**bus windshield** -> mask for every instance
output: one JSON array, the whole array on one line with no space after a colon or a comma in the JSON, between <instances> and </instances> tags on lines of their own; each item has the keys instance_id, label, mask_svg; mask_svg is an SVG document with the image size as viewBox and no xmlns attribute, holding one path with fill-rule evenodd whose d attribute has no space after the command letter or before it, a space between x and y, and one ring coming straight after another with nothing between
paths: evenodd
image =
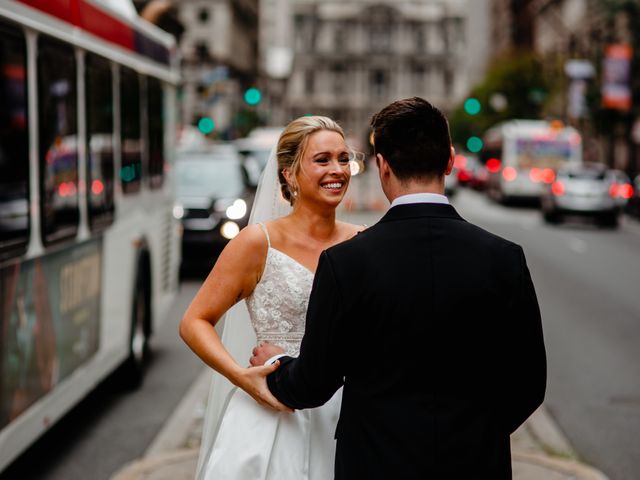
<instances>
[{"instance_id":1,"label":"bus windshield","mask_svg":"<svg viewBox=\"0 0 640 480\"><path fill-rule=\"evenodd\" d=\"M530 168L532 167L557 169L563 164L571 159L572 155L572 144L567 140L529 139L520 138L516 140L516 161L519 168Z\"/></svg>"}]
</instances>

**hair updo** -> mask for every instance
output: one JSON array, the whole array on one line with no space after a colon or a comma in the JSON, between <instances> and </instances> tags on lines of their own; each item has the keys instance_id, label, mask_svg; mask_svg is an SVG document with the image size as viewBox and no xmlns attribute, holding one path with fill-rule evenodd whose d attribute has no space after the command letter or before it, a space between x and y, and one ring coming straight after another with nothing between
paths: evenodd
<instances>
[{"instance_id":1,"label":"hair updo","mask_svg":"<svg viewBox=\"0 0 640 480\"><path fill-rule=\"evenodd\" d=\"M316 132L325 130L335 132L339 134L344 138L344 133L341 127L333 120L327 117L321 116L304 116L294 120L288 124L280 136L277 147L278 178L280 183L282 196L293 205L298 187L296 181L296 177L300 169L300 162L304 154L309 136ZM283 173L286 168L290 173L288 183Z\"/></svg>"}]
</instances>

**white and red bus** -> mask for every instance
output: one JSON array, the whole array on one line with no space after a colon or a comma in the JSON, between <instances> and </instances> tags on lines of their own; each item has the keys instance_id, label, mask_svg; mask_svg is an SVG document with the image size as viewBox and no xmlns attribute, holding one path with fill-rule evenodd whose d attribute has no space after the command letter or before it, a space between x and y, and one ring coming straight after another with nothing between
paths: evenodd
<instances>
[{"instance_id":1,"label":"white and red bus","mask_svg":"<svg viewBox=\"0 0 640 480\"><path fill-rule=\"evenodd\" d=\"M172 157L176 112L175 92L179 74L174 38L143 20L114 11L97 0L0 0L0 471L109 374L121 367L122 379L131 386L139 384L150 335L178 289L179 228L172 216L173 198Z\"/></svg>"},{"instance_id":2,"label":"white and red bus","mask_svg":"<svg viewBox=\"0 0 640 480\"><path fill-rule=\"evenodd\" d=\"M526 120L511 120L499 124L487 130L483 138L484 145L481 156L489 174L487 190L489 195L500 202L507 202L512 199L527 199L538 200L543 193L545 184L551 184L555 178L555 172L560 167L582 163L582 138L577 130L558 121Z\"/></svg>"}]
</instances>

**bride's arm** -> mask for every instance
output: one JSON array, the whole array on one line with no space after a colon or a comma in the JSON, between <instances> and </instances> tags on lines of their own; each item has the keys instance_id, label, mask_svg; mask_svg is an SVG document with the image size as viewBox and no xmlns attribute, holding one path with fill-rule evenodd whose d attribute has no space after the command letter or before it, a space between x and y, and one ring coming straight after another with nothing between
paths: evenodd
<instances>
[{"instance_id":1,"label":"bride's arm","mask_svg":"<svg viewBox=\"0 0 640 480\"><path fill-rule=\"evenodd\" d=\"M277 368L277 364L272 366L263 367L243 368L234 360L224 347L219 336L214 328L219 320L234 304L248 296L254 289L262 273L266 255L267 246L264 234L257 225L251 225L242 230L239 235L226 246L209 275L187 309L180 323L180 335L187 345L209 366L227 378L231 382L244 390L261 404L282 411L290 410L275 399L266 386L265 376Z\"/></svg>"}]
</instances>

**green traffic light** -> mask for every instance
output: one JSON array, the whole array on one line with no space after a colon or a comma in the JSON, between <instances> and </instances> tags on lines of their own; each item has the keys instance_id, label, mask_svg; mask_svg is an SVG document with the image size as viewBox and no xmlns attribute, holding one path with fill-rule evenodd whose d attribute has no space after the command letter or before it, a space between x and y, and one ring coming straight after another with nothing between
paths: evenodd
<instances>
[{"instance_id":1,"label":"green traffic light","mask_svg":"<svg viewBox=\"0 0 640 480\"><path fill-rule=\"evenodd\" d=\"M477 115L481 110L481 104L478 99L472 97L467 99L464 103L464 109L466 113L473 116L473 115Z\"/></svg>"},{"instance_id":2,"label":"green traffic light","mask_svg":"<svg viewBox=\"0 0 640 480\"><path fill-rule=\"evenodd\" d=\"M466 145L469 152L473 153L477 153L481 151L483 147L483 142L480 138L476 136L471 136L467 141Z\"/></svg>"},{"instance_id":3,"label":"green traffic light","mask_svg":"<svg viewBox=\"0 0 640 480\"><path fill-rule=\"evenodd\" d=\"M253 106L259 104L261 100L262 96L261 91L256 88L253 88L253 87L246 90L244 95L244 99L247 104Z\"/></svg>"},{"instance_id":4,"label":"green traffic light","mask_svg":"<svg viewBox=\"0 0 640 480\"><path fill-rule=\"evenodd\" d=\"M209 117L203 117L199 120L198 124L198 128L203 135L207 135L214 131L215 128L215 124L213 120Z\"/></svg>"}]
</instances>

